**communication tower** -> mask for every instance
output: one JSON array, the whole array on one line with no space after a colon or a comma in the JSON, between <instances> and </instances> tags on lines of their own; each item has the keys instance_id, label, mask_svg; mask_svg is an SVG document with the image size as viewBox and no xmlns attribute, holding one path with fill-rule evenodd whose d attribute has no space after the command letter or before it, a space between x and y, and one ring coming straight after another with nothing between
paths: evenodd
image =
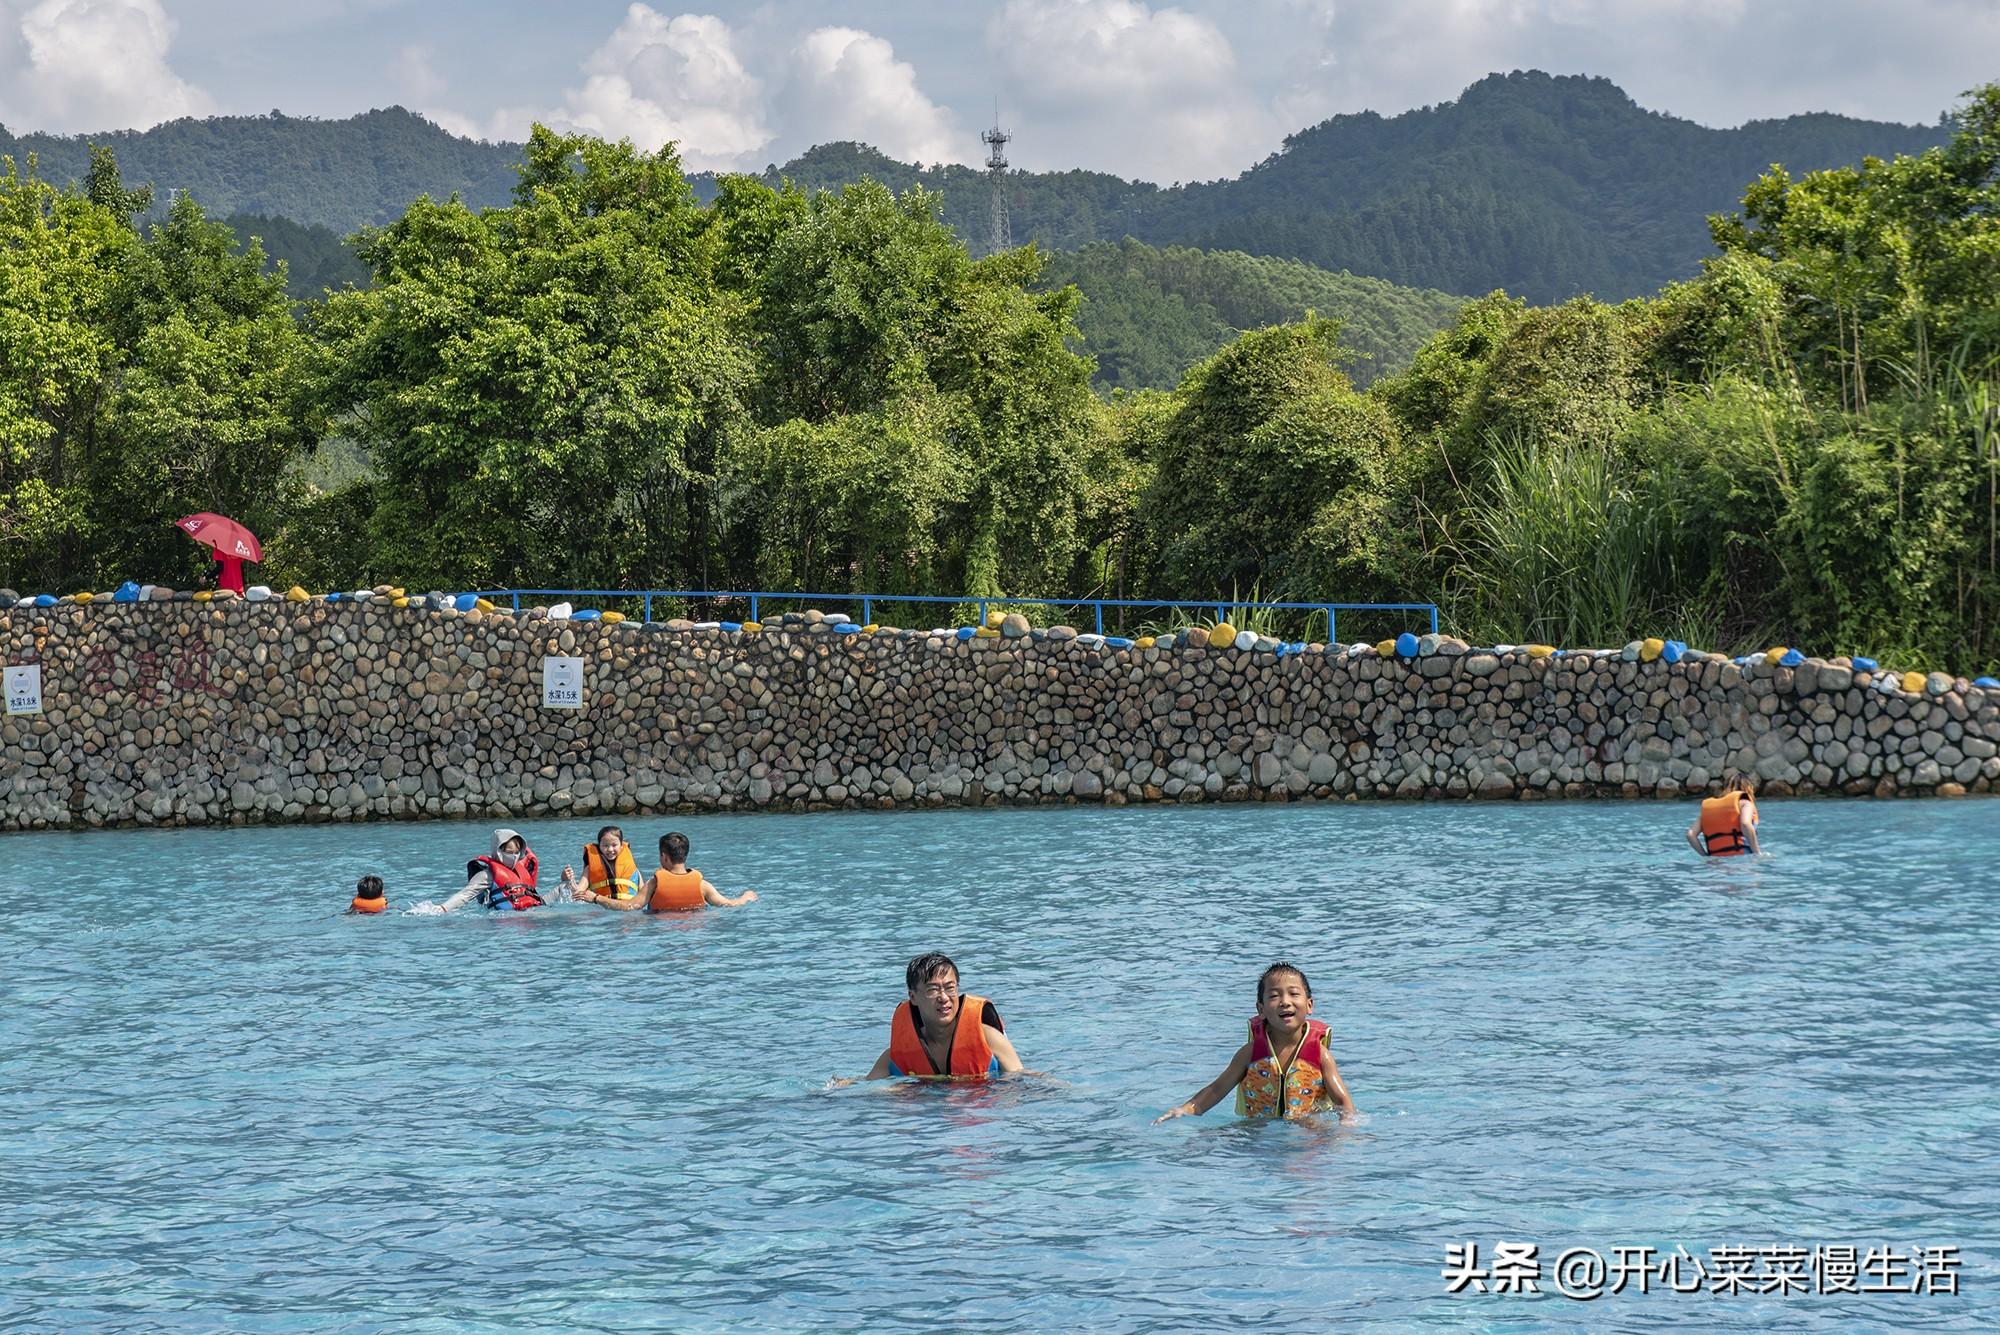
<instances>
[{"instance_id":1,"label":"communication tower","mask_svg":"<svg viewBox=\"0 0 2000 1335\"><path fill-rule=\"evenodd\" d=\"M997 112L995 127L982 133L981 140L989 149L986 163L991 199L991 252L997 254L1012 248L1010 221L1006 197L1005 174L1008 167L1005 146L1013 136L999 126Z\"/></svg>"}]
</instances>

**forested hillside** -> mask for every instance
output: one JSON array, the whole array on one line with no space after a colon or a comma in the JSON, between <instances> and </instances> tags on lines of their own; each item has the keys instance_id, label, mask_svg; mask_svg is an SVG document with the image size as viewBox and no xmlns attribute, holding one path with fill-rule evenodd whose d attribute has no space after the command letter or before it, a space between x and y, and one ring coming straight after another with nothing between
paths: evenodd
<instances>
[{"instance_id":1,"label":"forested hillside","mask_svg":"<svg viewBox=\"0 0 2000 1335\"><path fill-rule=\"evenodd\" d=\"M1345 369L1361 386L1405 366L1422 343L1453 322L1463 298L1325 270L1295 261L1178 247L1157 248L1129 239L1119 244L1095 243L1075 252L1053 256L1041 276L1044 289L1074 283L1085 297L1078 316L1083 352L1096 359L1095 383L1106 388L1172 388L1189 367L1218 350L1244 330L1298 321L1313 313L1340 323L1342 344L1353 355Z\"/></svg>"},{"instance_id":2,"label":"forested hillside","mask_svg":"<svg viewBox=\"0 0 2000 1335\"><path fill-rule=\"evenodd\" d=\"M1338 117L1291 136L1283 150L1233 180L1165 188L1094 172L1012 172L1005 178L1014 240L1057 252L1124 238L1295 259L1417 287L1474 295L1502 287L1536 302L1588 292L1609 300L1641 295L1692 273L1710 248L1703 217L1731 206L1745 181L1777 162L1796 174L1920 150L1945 139L1947 128L1902 126L1813 113L1718 131L1640 108L1607 80L1527 72L1487 77L1454 101L1388 118L1370 112ZM408 111L392 107L337 122L273 115L175 121L148 131L92 136L115 149L127 180L157 185L156 207L164 207L173 189L188 190L215 216L254 213L347 231L397 218L415 197L460 195L474 207L508 203L521 146L460 140ZM978 255L989 249L990 192L984 172L965 166L918 168L849 142L821 145L763 176L828 189L871 178L900 192L918 184L941 198L941 215ZM83 179L88 159L86 140L0 131L0 154L39 154L42 178L57 184ZM714 199L718 182L706 174L690 178L699 200Z\"/></svg>"},{"instance_id":3,"label":"forested hillside","mask_svg":"<svg viewBox=\"0 0 2000 1335\"><path fill-rule=\"evenodd\" d=\"M441 199L457 193L474 205L499 205L508 201L522 150L519 144L488 144L457 138L400 106L337 121L282 115L176 120L143 132L121 131L70 137L0 131L0 154L13 155L23 167L30 152L38 156L40 177L57 184L84 179L91 142L114 149L125 179L156 186L156 205L164 209L175 189L193 194L213 215L260 214L329 227L341 233L395 219L419 194Z\"/></svg>"}]
</instances>

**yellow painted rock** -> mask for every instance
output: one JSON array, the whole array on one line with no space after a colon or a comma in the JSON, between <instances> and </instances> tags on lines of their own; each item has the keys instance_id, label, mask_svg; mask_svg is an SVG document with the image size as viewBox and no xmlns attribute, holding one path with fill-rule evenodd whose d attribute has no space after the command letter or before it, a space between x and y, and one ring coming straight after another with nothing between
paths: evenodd
<instances>
[{"instance_id":1,"label":"yellow painted rock","mask_svg":"<svg viewBox=\"0 0 2000 1335\"><path fill-rule=\"evenodd\" d=\"M408 607L410 601L407 596L399 596L392 597L392 606L399 609Z\"/></svg>"},{"instance_id":2,"label":"yellow painted rock","mask_svg":"<svg viewBox=\"0 0 2000 1335\"><path fill-rule=\"evenodd\" d=\"M1533 658L1549 657L1557 651L1554 646L1539 644L1524 646L1525 651Z\"/></svg>"},{"instance_id":3,"label":"yellow painted rock","mask_svg":"<svg viewBox=\"0 0 2000 1335\"><path fill-rule=\"evenodd\" d=\"M607 611L602 614L601 621L607 624L617 624L626 620L625 614L615 611Z\"/></svg>"},{"instance_id":4,"label":"yellow painted rock","mask_svg":"<svg viewBox=\"0 0 2000 1335\"><path fill-rule=\"evenodd\" d=\"M387 595L391 600L406 599L406 589L400 587L392 587Z\"/></svg>"},{"instance_id":5,"label":"yellow painted rock","mask_svg":"<svg viewBox=\"0 0 2000 1335\"><path fill-rule=\"evenodd\" d=\"M491 613L497 610L496 605L490 600L483 598L478 598L475 602L475 609L483 613Z\"/></svg>"},{"instance_id":6,"label":"yellow painted rock","mask_svg":"<svg viewBox=\"0 0 2000 1335\"><path fill-rule=\"evenodd\" d=\"M1155 646L1156 642L1156 637L1148 635L1139 637L1134 642L1137 648L1150 648Z\"/></svg>"},{"instance_id":7,"label":"yellow painted rock","mask_svg":"<svg viewBox=\"0 0 2000 1335\"><path fill-rule=\"evenodd\" d=\"M1390 657L1394 655L1395 649L1395 641L1391 638L1377 643L1374 647L1376 652L1383 657Z\"/></svg>"},{"instance_id":8,"label":"yellow painted rock","mask_svg":"<svg viewBox=\"0 0 2000 1335\"><path fill-rule=\"evenodd\" d=\"M192 597L194 601L203 602L211 601L213 597L213 591L207 590L201 590L193 593Z\"/></svg>"},{"instance_id":9,"label":"yellow painted rock","mask_svg":"<svg viewBox=\"0 0 2000 1335\"><path fill-rule=\"evenodd\" d=\"M996 629L1000 627L1004 620L1004 613L997 610L988 611L985 622L986 627Z\"/></svg>"},{"instance_id":10,"label":"yellow painted rock","mask_svg":"<svg viewBox=\"0 0 2000 1335\"><path fill-rule=\"evenodd\" d=\"M286 601L295 603L308 601L311 597L301 586L295 585L289 588L285 595Z\"/></svg>"},{"instance_id":11,"label":"yellow painted rock","mask_svg":"<svg viewBox=\"0 0 2000 1335\"><path fill-rule=\"evenodd\" d=\"M993 639L1000 638L1000 630L990 625L976 628L975 637L983 639Z\"/></svg>"},{"instance_id":12,"label":"yellow painted rock","mask_svg":"<svg viewBox=\"0 0 2000 1335\"><path fill-rule=\"evenodd\" d=\"M1786 646L1777 646L1768 650L1764 656L1764 660L1767 665L1776 666L1788 651Z\"/></svg>"},{"instance_id":13,"label":"yellow painted rock","mask_svg":"<svg viewBox=\"0 0 2000 1335\"><path fill-rule=\"evenodd\" d=\"M93 601L96 595L91 592L81 592L74 595L74 601L78 604L86 604Z\"/></svg>"},{"instance_id":14,"label":"yellow painted rock","mask_svg":"<svg viewBox=\"0 0 2000 1335\"><path fill-rule=\"evenodd\" d=\"M1212 646L1227 646L1233 642L1238 632L1234 626L1224 620L1208 630L1209 641Z\"/></svg>"},{"instance_id":15,"label":"yellow painted rock","mask_svg":"<svg viewBox=\"0 0 2000 1335\"><path fill-rule=\"evenodd\" d=\"M880 628L879 623L874 623L870 622L862 627L861 633L872 634L877 632Z\"/></svg>"},{"instance_id":16,"label":"yellow painted rock","mask_svg":"<svg viewBox=\"0 0 2000 1335\"><path fill-rule=\"evenodd\" d=\"M761 622L754 621L742 622L742 630L747 633L754 633L762 630Z\"/></svg>"},{"instance_id":17,"label":"yellow painted rock","mask_svg":"<svg viewBox=\"0 0 2000 1335\"><path fill-rule=\"evenodd\" d=\"M1900 685L1905 692L1915 694L1922 694L1926 686L1927 678L1925 673L1918 671L1909 671L1902 674Z\"/></svg>"},{"instance_id":18,"label":"yellow painted rock","mask_svg":"<svg viewBox=\"0 0 2000 1335\"><path fill-rule=\"evenodd\" d=\"M1660 658L1665 646L1663 638L1651 637L1643 640L1639 653L1640 662L1653 662Z\"/></svg>"}]
</instances>

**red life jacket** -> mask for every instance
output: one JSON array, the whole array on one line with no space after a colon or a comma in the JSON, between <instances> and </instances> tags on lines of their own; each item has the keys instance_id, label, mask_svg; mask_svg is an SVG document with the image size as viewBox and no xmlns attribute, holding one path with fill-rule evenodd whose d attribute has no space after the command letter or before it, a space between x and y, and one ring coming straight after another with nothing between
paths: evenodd
<instances>
[{"instance_id":1,"label":"red life jacket","mask_svg":"<svg viewBox=\"0 0 2000 1335\"><path fill-rule=\"evenodd\" d=\"M946 1073L937 1072L916 1028L912 1003L904 1002L893 1013L889 1052L896 1074L930 1078L985 1078L999 1071L998 1059L993 1055L982 1033L986 1024L1005 1032L998 1013L985 998L961 993Z\"/></svg>"},{"instance_id":2,"label":"red life jacket","mask_svg":"<svg viewBox=\"0 0 2000 1335\"><path fill-rule=\"evenodd\" d=\"M468 879L484 868L490 879L489 887L480 894L480 903L491 908L525 910L546 904L537 891L538 863L533 851L524 851L512 868L490 856L475 857L467 863Z\"/></svg>"},{"instance_id":3,"label":"red life jacket","mask_svg":"<svg viewBox=\"0 0 2000 1335\"><path fill-rule=\"evenodd\" d=\"M1236 1111L1248 1117L1287 1118L1331 1110L1334 1106L1325 1085L1321 1058L1330 1027L1320 1020L1308 1019L1299 1047L1289 1064L1280 1064L1270 1042L1261 1015L1249 1020L1250 1064L1237 1090Z\"/></svg>"}]
</instances>

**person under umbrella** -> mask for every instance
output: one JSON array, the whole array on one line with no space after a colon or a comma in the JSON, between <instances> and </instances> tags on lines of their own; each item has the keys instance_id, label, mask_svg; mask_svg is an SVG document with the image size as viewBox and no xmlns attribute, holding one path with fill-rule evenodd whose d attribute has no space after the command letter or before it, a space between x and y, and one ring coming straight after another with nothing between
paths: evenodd
<instances>
[{"instance_id":1,"label":"person under umbrella","mask_svg":"<svg viewBox=\"0 0 2000 1335\"><path fill-rule=\"evenodd\" d=\"M245 561L262 562L261 545L257 537L241 524L226 517L203 511L177 520L178 526L198 543L209 547L220 568L217 577L217 588L244 594L243 565Z\"/></svg>"}]
</instances>

